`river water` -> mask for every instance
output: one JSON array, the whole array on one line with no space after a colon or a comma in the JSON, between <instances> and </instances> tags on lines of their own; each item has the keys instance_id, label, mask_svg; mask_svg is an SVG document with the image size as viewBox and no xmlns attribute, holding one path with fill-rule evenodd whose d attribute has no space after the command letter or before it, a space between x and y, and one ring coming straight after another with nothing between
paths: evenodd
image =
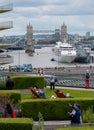
<instances>
[{"instance_id":1,"label":"river water","mask_svg":"<svg viewBox=\"0 0 94 130\"><path fill-rule=\"evenodd\" d=\"M81 66L86 66L90 65L90 66L92 65L93 67L94 63L83 64L73 63L60 63L57 61L51 61L51 60L53 57L52 51L52 47L44 47L40 49L35 49L35 53L34 56L29 56L26 52L25 54L25 50L21 50L13 51L8 52L8 54L12 55L14 58L14 62L10 64L5 65L5 67L9 67L9 65L17 65L28 64L32 64L33 68L38 68L53 67L63 67L68 66L66 67L70 66L68 67L73 66L78 66L76 65Z\"/></svg>"}]
</instances>

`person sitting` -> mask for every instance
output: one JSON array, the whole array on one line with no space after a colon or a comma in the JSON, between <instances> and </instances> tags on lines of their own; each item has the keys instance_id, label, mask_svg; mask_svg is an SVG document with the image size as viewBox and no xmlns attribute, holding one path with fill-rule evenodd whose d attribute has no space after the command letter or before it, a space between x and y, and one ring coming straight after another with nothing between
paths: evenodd
<instances>
[{"instance_id":1,"label":"person sitting","mask_svg":"<svg viewBox=\"0 0 94 130\"><path fill-rule=\"evenodd\" d=\"M62 91L61 93L59 89L58 88L55 92L57 96L57 97L62 98L66 98L66 96Z\"/></svg>"},{"instance_id":2,"label":"person sitting","mask_svg":"<svg viewBox=\"0 0 94 130\"><path fill-rule=\"evenodd\" d=\"M33 97L39 98L39 93L36 87L31 87L30 90L32 93Z\"/></svg>"},{"instance_id":3,"label":"person sitting","mask_svg":"<svg viewBox=\"0 0 94 130\"><path fill-rule=\"evenodd\" d=\"M57 96L57 97L62 98L72 98L69 93L66 93L66 96L62 91L61 93L59 89L58 88L55 92Z\"/></svg>"},{"instance_id":4,"label":"person sitting","mask_svg":"<svg viewBox=\"0 0 94 130\"><path fill-rule=\"evenodd\" d=\"M39 95L41 98L45 98L46 97L45 94L44 90L40 89L38 90L39 94Z\"/></svg>"},{"instance_id":5,"label":"person sitting","mask_svg":"<svg viewBox=\"0 0 94 130\"><path fill-rule=\"evenodd\" d=\"M45 98L46 96L45 97L45 93L42 89L38 89L35 87L33 88L32 86L31 89L30 89L33 95L34 96L38 98Z\"/></svg>"}]
</instances>

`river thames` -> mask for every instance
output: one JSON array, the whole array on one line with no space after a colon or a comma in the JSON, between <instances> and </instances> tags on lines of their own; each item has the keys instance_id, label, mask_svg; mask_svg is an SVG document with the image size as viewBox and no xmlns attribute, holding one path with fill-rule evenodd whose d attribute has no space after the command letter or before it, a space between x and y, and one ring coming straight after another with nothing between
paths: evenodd
<instances>
[{"instance_id":1,"label":"river thames","mask_svg":"<svg viewBox=\"0 0 94 130\"><path fill-rule=\"evenodd\" d=\"M33 68L44 68L48 67L46 68L53 67L69 67L73 66L71 67L80 66L94 66L94 63L87 63L89 64L83 63L85 64L77 63L60 63L57 61L51 61L52 57L53 59L52 47L44 47L40 49L35 49L35 51L34 56L29 56L26 52L25 54L25 50L21 50L13 51L8 52L8 54L13 56L14 58L14 62L10 64L8 64L5 65L5 67L9 67L9 65L12 65L10 66L15 65L30 64L32 64Z\"/></svg>"}]
</instances>

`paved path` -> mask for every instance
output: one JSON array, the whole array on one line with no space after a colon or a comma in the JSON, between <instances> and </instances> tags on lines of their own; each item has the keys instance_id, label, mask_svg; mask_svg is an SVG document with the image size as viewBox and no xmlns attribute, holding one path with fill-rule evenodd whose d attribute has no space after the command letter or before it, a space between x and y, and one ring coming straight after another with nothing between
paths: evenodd
<instances>
[{"instance_id":1,"label":"paved path","mask_svg":"<svg viewBox=\"0 0 94 130\"><path fill-rule=\"evenodd\" d=\"M44 129L42 130L56 130L56 128L60 128L65 127L70 125L70 121L44 121ZM34 122L34 130L38 130L39 124L38 122Z\"/></svg>"}]
</instances>

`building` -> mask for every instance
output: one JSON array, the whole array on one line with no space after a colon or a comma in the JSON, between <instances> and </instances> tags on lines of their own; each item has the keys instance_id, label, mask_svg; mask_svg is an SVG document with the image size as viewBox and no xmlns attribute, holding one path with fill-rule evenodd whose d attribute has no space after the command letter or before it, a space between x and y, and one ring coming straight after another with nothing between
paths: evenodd
<instances>
[{"instance_id":1,"label":"building","mask_svg":"<svg viewBox=\"0 0 94 130\"><path fill-rule=\"evenodd\" d=\"M13 57L7 54L5 50L1 49L0 56L0 64L11 63L13 62ZM8 21L6 22L0 23L0 32L2 30L9 29L13 27L13 22L12 21ZM7 4L9 5L0 6L0 14L3 13L7 12L12 10L12 4Z\"/></svg>"},{"instance_id":2,"label":"building","mask_svg":"<svg viewBox=\"0 0 94 130\"><path fill-rule=\"evenodd\" d=\"M9 29L13 27L13 22L12 21L8 21L6 22L0 23L0 30L2 30ZM9 5L4 5L0 6L0 14L3 13L7 12L12 10L12 4L7 4Z\"/></svg>"},{"instance_id":3,"label":"building","mask_svg":"<svg viewBox=\"0 0 94 130\"><path fill-rule=\"evenodd\" d=\"M61 42L64 42L68 40L67 27L63 22L63 25L61 27Z\"/></svg>"},{"instance_id":4,"label":"building","mask_svg":"<svg viewBox=\"0 0 94 130\"><path fill-rule=\"evenodd\" d=\"M35 52L33 40L33 28L30 24L30 22L27 26L27 30L26 37L27 41L26 39L27 43L26 41L26 48L25 52L28 53L29 53L29 55Z\"/></svg>"},{"instance_id":5,"label":"building","mask_svg":"<svg viewBox=\"0 0 94 130\"><path fill-rule=\"evenodd\" d=\"M90 32L86 32L86 39L90 38Z\"/></svg>"}]
</instances>

